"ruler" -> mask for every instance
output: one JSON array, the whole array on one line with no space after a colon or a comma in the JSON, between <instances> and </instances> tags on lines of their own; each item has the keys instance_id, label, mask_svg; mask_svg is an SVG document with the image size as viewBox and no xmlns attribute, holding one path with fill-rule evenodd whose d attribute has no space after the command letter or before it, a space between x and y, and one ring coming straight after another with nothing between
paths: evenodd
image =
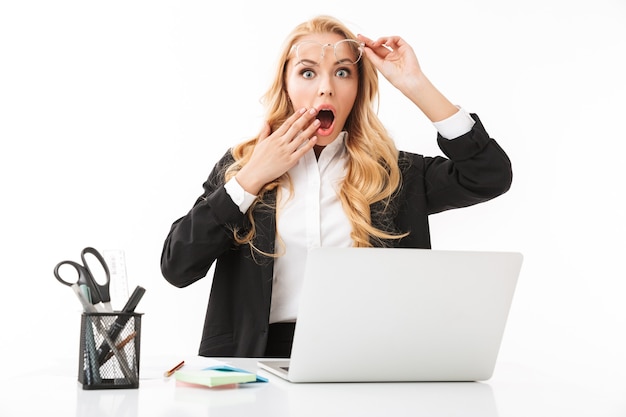
<instances>
[{"instance_id":1,"label":"ruler","mask_svg":"<svg viewBox=\"0 0 626 417\"><path fill-rule=\"evenodd\" d=\"M111 250L103 250L102 255L109 269L111 277L110 287L111 305L115 311L120 311L128 299L129 295L127 273L126 267L125 252L122 250L113 249Z\"/></svg>"}]
</instances>

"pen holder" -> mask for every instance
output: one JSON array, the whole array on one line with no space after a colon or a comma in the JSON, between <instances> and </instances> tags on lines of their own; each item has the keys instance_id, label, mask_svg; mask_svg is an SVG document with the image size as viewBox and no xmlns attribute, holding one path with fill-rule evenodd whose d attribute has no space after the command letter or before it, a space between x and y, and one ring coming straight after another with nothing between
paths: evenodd
<instances>
[{"instance_id":1,"label":"pen holder","mask_svg":"<svg viewBox=\"0 0 626 417\"><path fill-rule=\"evenodd\" d=\"M141 314L132 312L100 312L96 313L83 313L81 319L78 379L85 390L125 388L138 388L139 384L140 343L141 329Z\"/></svg>"}]
</instances>

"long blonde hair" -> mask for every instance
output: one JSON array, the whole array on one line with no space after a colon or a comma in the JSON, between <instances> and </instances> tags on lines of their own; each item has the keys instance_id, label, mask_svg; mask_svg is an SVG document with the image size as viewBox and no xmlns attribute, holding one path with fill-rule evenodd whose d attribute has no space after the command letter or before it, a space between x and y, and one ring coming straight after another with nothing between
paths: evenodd
<instances>
[{"instance_id":1,"label":"long blonde hair","mask_svg":"<svg viewBox=\"0 0 626 417\"><path fill-rule=\"evenodd\" d=\"M356 247L373 247L373 241L382 242L391 239L399 239L406 235L390 230L380 230L372 225L371 206L376 203L383 213L388 207L389 201L401 183L401 175L398 166L398 151L392 139L377 116L374 107L378 99L378 72L370 61L363 58L358 62L358 90L354 105L344 127L347 132L346 148L349 156L346 176L340 188L339 197L352 227L351 237ZM274 81L262 98L267 110L266 117L272 131L277 130L294 111L287 94L285 74L291 48L301 37L312 34L334 33L349 39L356 39L355 35L343 24L335 18L322 15L296 26L284 43ZM235 161L225 172L226 180L230 179L249 159L258 138L253 138L234 147L231 151ZM254 249L255 223L252 215L254 206L248 210L247 216L251 223L251 228L241 235L239 230L234 231L236 241L241 244L249 243ZM255 204L264 204L264 194L276 188L283 181L290 181L286 173L284 175L265 185L259 193Z\"/></svg>"}]
</instances>

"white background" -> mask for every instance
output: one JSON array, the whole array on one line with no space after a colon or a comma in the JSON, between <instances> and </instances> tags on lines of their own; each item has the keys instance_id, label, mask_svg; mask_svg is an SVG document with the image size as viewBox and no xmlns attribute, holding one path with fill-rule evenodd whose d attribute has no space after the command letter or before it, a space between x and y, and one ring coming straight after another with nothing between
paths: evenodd
<instances>
[{"instance_id":1,"label":"white background","mask_svg":"<svg viewBox=\"0 0 626 417\"><path fill-rule=\"evenodd\" d=\"M214 163L230 146L257 133L263 112L258 100L270 82L281 42L294 25L317 14L327 13L343 19L354 31L368 36L401 35L413 46L427 75L452 101L478 113L487 129L509 154L514 166L514 183L509 193L482 205L432 216L432 242L436 249L514 250L526 256L500 354L500 360L574 378L599 378L626 372L625 233L623 198L624 124L626 5L623 0L533 0L522 2L444 0L412 3L361 1L139 1L58 1L5 1L0 6L0 149L2 277L1 306L3 370L9 374L63 360L74 370L78 357L80 306L73 294L54 279L53 268L62 259L77 259L83 246L125 251L129 290L141 284L147 291L137 310L143 315L142 356L180 356L197 353L210 285L208 277L183 290L173 287L162 278L159 267L161 246L172 222L190 209ZM436 155L435 130L422 114L381 78L380 115L402 149Z\"/></svg>"}]
</instances>

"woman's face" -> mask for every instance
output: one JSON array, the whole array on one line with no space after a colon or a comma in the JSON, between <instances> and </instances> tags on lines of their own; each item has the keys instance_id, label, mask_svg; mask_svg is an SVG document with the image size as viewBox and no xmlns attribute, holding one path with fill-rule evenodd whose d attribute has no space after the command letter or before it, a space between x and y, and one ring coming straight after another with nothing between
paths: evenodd
<instances>
[{"instance_id":1,"label":"woman's face","mask_svg":"<svg viewBox=\"0 0 626 417\"><path fill-rule=\"evenodd\" d=\"M355 102L358 88L358 64L353 62L359 59L358 43L347 41L341 35L331 33L309 35L300 39L292 49L286 71L286 81L287 93L295 110L305 108L316 108L321 124L316 133L319 145L325 146L332 142L342 130Z\"/></svg>"}]
</instances>

